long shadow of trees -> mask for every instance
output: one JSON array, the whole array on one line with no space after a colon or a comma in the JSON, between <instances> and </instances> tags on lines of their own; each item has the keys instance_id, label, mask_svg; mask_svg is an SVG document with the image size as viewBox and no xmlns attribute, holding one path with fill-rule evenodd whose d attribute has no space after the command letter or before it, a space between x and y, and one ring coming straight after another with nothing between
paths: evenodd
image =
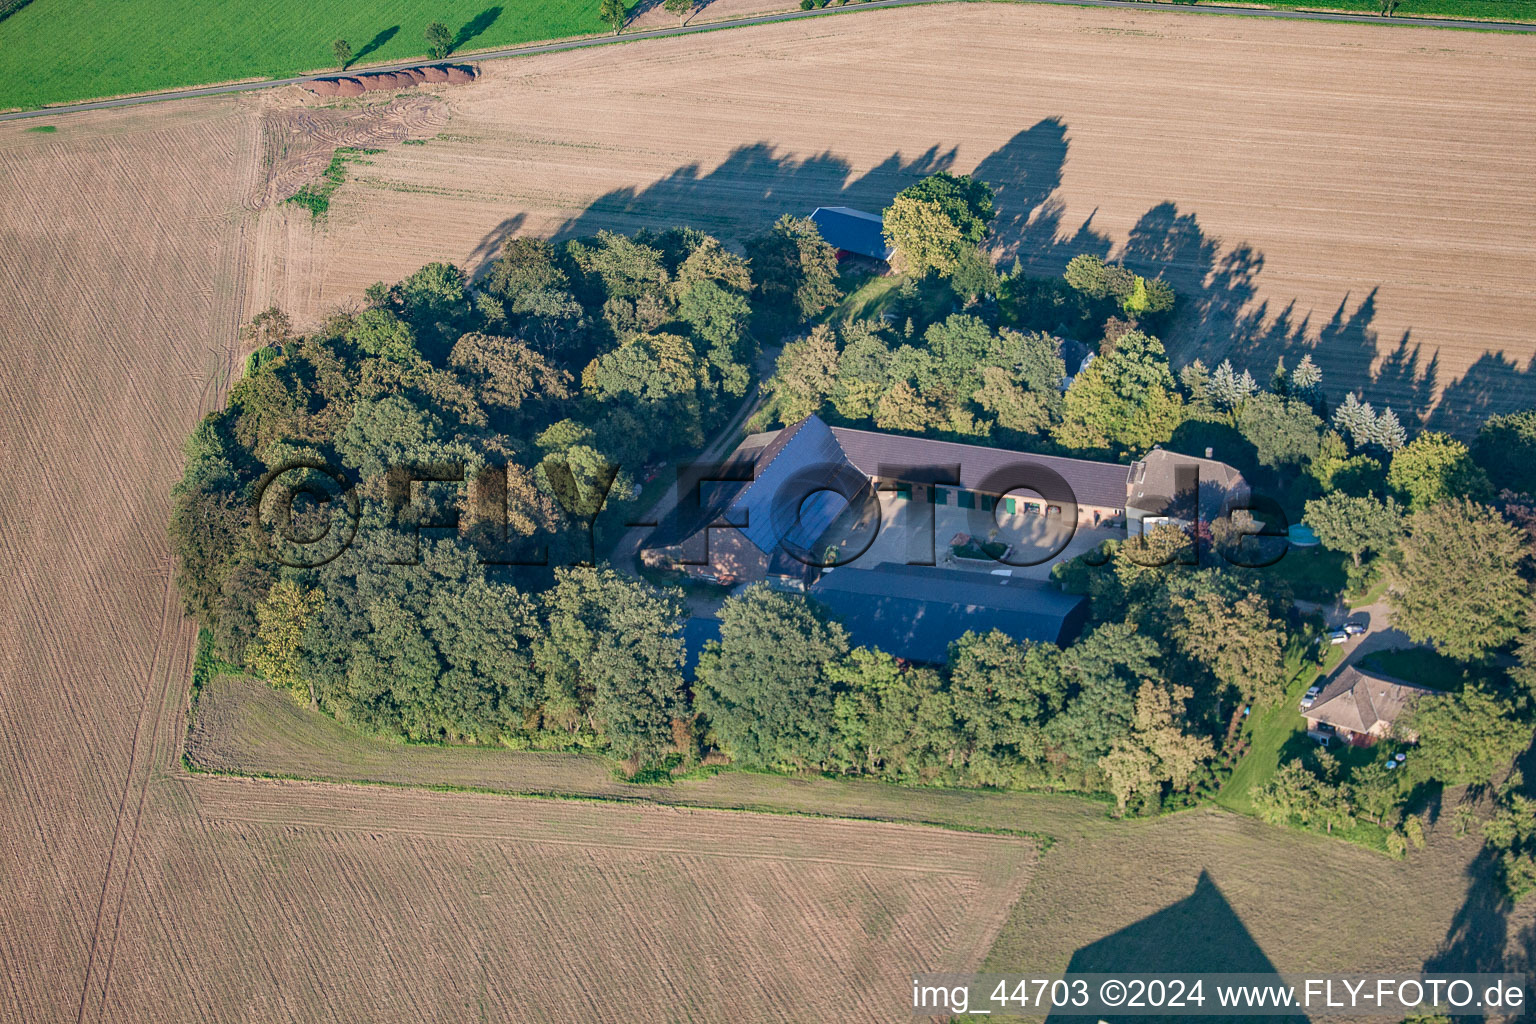
<instances>
[{"instance_id":1,"label":"long shadow of trees","mask_svg":"<svg viewBox=\"0 0 1536 1024\"><path fill-rule=\"evenodd\" d=\"M394 38L400 30L400 25L395 25L381 31L353 55L347 66L358 63L378 50Z\"/></svg>"},{"instance_id":2,"label":"long shadow of trees","mask_svg":"<svg viewBox=\"0 0 1536 1024\"><path fill-rule=\"evenodd\" d=\"M1199 357L1212 364L1226 358L1264 380L1279 357L1292 364L1308 353L1323 371L1326 391L1337 400L1347 390L1360 390L1366 399L1391 406L1404 421L1435 429L1469 430L1491 413L1517 408L1536 392L1536 360L1521 367L1500 353L1488 352L1434 398L1442 373L1437 358L1429 358L1408 332L1384 345L1376 329L1377 291L1343 295L1324 321L1318 312L1259 298L1256 282L1264 267L1264 254L1244 242L1229 246L1203 228L1196 214L1165 200L1149 207L1120 246L1094 226L1092 213L1080 224L1066 224L1061 184L1072 140L1065 121L1051 116L1025 128L977 164L973 173L998 189L992 248L1005 267L1016 257L1029 274L1059 275L1072 257L1084 252L1121 260L1142 274L1161 274L1179 291L1180 308L1164 336L1177 365ZM714 169L688 163L646 187L617 189L599 197L558 231L560 238L587 235L602 229L629 231L684 223L727 240L741 240L768 227L783 212L808 215L817 206L841 205L881 210L894 194L927 174L956 167L957 149L936 146L911 157L897 151L863 173L855 173L849 161L831 150L801 158L759 141L736 148Z\"/></svg>"},{"instance_id":3,"label":"long shadow of trees","mask_svg":"<svg viewBox=\"0 0 1536 1024\"><path fill-rule=\"evenodd\" d=\"M503 12L503 8L498 5L488 8L477 15L458 30L452 43L451 50L457 51L482 34L493 24L497 21Z\"/></svg>"}]
</instances>

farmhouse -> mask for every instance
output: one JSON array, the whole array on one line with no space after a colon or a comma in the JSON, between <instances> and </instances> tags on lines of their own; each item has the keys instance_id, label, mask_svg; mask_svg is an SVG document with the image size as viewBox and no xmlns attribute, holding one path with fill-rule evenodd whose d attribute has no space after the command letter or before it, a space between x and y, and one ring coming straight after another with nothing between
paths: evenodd
<instances>
[{"instance_id":1,"label":"farmhouse","mask_svg":"<svg viewBox=\"0 0 1536 1024\"><path fill-rule=\"evenodd\" d=\"M1368 672L1349 665L1318 696L1314 704L1303 712L1309 730L1332 731L1345 741L1357 746L1365 746L1393 734L1394 724L1412 698L1420 694L1435 692L1424 687ZM1417 738L1411 735L1401 737L1411 741Z\"/></svg>"},{"instance_id":2,"label":"farmhouse","mask_svg":"<svg viewBox=\"0 0 1536 1024\"><path fill-rule=\"evenodd\" d=\"M885 242L882 216L846 207L818 207L811 215L811 219L816 225L824 240L837 249L839 260L853 254L885 262L889 261L895 250Z\"/></svg>"},{"instance_id":3,"label":"farmhouse","mask_svg":"<svg viewBox=\"0 0 1536 1024\"><path fill-rule=\"evenodd\" d=\"M1211 457L1215 453L1208 447L1204 458L1172 453L1155 446L1144 458L1131 465L1127 485L1126 509L1129 522L1167 521L1186 526L1196 523L1209 523L1231 509L1246 504L1250 494L1247 484L1236 469Z\"/></svg>"},{"instance_id":4,"label":"farmhouse","mask_svg":"<svg viewBox=\"0 0 1536 1024\"><path fill-rule=\"evenodd\" d=\"M1240 474L1223 463L1155 449L1133 465L1014 452L996 448L830 426L814 415L779 430L751 435L720 466L680 487L680 500L648 538L641 552L645 564L728 585L765 581L782 588L809 592L838 613L858 643L869 642L914 661L941 660L946 646L968 629L1000 628L1019 639L1064 641L1082 627L1083 601L1060 593L1047 580L1049 564L1073 543L1084 550L1133 518L1179 512L1181 520L1216 516L1248 493ZM1179 501L1174 485L1190 491ZM1156 493L1165 484L1173 497Z\"/></svg>"}]
</instances>

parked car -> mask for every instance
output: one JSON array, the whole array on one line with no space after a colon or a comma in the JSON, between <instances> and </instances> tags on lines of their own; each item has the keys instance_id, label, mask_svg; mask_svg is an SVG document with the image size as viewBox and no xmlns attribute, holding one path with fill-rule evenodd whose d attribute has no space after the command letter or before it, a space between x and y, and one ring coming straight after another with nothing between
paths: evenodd
<instances>
[{"instance_id":1,"label":"parked car","mask_svg":"<svg viewBox=\"0 0 1536 1024\"><path fill-rule=\"evenodd\" d=\"M1329 643L1333 645L1340 645L1345 643L1349 638L1349 634L1344 630L1341 629L1330 632L1328 636Z\"/></svg>"},{"instance_id":2,"label":"parked car","mask_svg":"<svg viewBox=\"0 0 1536 1024\"><path fill-rule=\"evenodd\" d=\"M1300 707L1304 710L1313 706L1321 690L1321 686L1315 685L1307 690L1300 703Z\"/></svg>"},{"instance_id":3,"label":"parked car","mask_svg":"<svg viewBox=\"0 0 1536 1024\"><path fill-rule=\"evenodd\" d=\"M1350 636L1357 636L1366 633L1366 625L1356 622L1348 622L1343 625L1343 631Z\"/></svg>"}]
</instances>

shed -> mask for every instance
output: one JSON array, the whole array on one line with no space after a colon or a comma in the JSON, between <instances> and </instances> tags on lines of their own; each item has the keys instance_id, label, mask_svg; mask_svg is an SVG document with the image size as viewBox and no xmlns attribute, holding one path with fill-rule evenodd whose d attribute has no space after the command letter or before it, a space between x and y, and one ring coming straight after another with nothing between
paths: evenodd
<instances>
[{"instance_id":1,"label":"shed","mask_svg":"<svg viewBox=\"0 0 1536 1024\"><path fill-rule=\"evenodd\" d=\"M886 243L883 231L883 218L879 215L845 207L818 207L810 216L824 239L842 254L854 254L888 262L895 250Z\"/></svg>"},{"instance_id":2,"label":"shed","mask_svg":"<svg viewBox=\"0 0 1536 1024\"><path fill-rule=\"evenodd\" d=\"M1049 582L932 567L883 563L871 570L841 569L824 573L810 591L811 596L826 606L847 629L852 645L878 648L903 659L937 664L946 660L949 645L970 630L981 634L996 628L1018 641L1069 643L1081 630L1087 618L1087 598L1063 593Z\"/></svg>"}]
</instances>

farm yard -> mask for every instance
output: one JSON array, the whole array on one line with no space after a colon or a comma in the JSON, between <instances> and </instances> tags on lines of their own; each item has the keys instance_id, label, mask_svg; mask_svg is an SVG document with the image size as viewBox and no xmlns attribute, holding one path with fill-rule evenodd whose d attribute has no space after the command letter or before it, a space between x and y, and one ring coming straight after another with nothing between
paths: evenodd
<instances>
[{"instance_id":1,"label":"farm yard","mask_svg":"<svg viewBox=\"0 0 1536 1024\"><path fill-rule=\"evenodd\" d=\"M509 234L565 235L685 222L738 239L784 212L837 202L868 208L937 167L976 171L1002 188L1001 250L1044 272L1084 249L1174 262L1194 303L1171 340L1178 356L1226 352L1260 370L1309 349L1336 390L1350 385L1449 425L1532 400L1530 332L1536 206L1526 185L1536 61L1519 39L1094 11L981 6L889 12L483 66L485 80L367 123L317 105L292 115L298 91L56 117L54 133L0 126L0 339L7 355L0 432L12 482L0 497L5 619L0 631L0 876L13 881L0 928L0 1018L23 1020L255 1020L588 1019L890 1019L910 966L1046 970L1161 945L1190 906L1226 908L1214 936L1291 970L1347 961L1363 970L1530 961L1536 935L1529 906L1512 913L1489 894L1490 865L1444 824L1404 863L1319 836L1283 831L1212 808L1127 823L1108 820L1103 804L1062 796L908 791L874 784L728 774L648 790L621 783L597 760L379 745L238 680L216 680L187 729L194 632L178 609L164 524L184 438L239 366L238 323L275 300L305 321L436 258L479 268ZM362 142L383 150L351 168L322 219L269 193L275 175L326 166L323 150ZM715 982L731 972L782 981L741 986L721 1009ZM587 795L592 801L537 800L426 788ZM337 781L221 777L186 770L182 751L209 771ZM6 54L13 24L47 9L43 0L0 26ZM579 964L593 974L584 990L564 984ZM1383 82L1417 83L1387 98Z\"/></svg>"},{"instance_id":2,"label":"farm yard","mask_svg":"<svg viewBox=\"0 0 1536 1024\"><path fill-rule=\"evenodd\" d=\"M1197 356L1267 374L1277 358L1311 352L1334 399L1350 387L1430 426L1461 429L1536 398L1524 313L1536 299L1535 198L1525 186L1524 160L1536 136L1536 118L1524 99L1536 85L1536 56L1521 38L1204 18L979 5L904 10L654 41L620 50L564 53L486 65L483 81L446 95L453 121L426 145L392 148L355 173L335 195L327 225L313 231L291 207L264 218L248 312L275 301L301 320L434 259L449 257L475 271L514 233L562 236L686 223L726 239L759 231L781 213L836 204L876 210L900 189L938 168L973 173L1000 188L996 243L1004 266L1016 255L1031 272L1057 274L1077 252L1120 254L1131 267L1165 268L1184 302L1167 342L1176 365ZM1419 85L1388 98L1379 83L1400 78ZM927 83L914 94L892 66ZM744 77L743 61L772 70Z\"/></svg>"}]
</instances>

